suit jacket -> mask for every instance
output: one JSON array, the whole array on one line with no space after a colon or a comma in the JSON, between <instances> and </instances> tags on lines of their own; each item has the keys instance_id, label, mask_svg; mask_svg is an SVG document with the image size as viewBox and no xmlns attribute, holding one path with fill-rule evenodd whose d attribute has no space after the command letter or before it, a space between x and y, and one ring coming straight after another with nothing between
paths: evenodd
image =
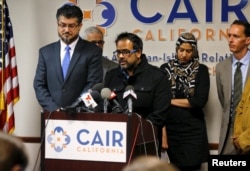
<instances>
[{"instance_id":1,"label":"suit jacket","mask_svg":"<svg viewBox=\"0 0 250 171\"><path fill-rule=\"evenodd\" d=\"M223 110L222 113L221 128L220 133L219 144L219 148L218 150L219 154L220 154L227 136L227 131L229 127L230 112L232 84L232 56L221 62L216 65L216 80L218 97ZM248 67L247 76L248 78L250 75L250 67Z\"/></svg>"},{"instance_id":2,"label":"suit jacket","mask_svg":"<svg viewBox=\"0 0 250 171\"><path fill-rule=\"evenodd\" d=\"M60 41L55 42L45 46L39 49L39 58L33 84L37 99L42 108L49 111L53 111L61 107L67 106L72 104L81 94L91 88L96 83L102 82L102 78L103 74L101 58L102 58L102 50L94 44L80 38L79 39L73 53L65 80L64 81L62 70L60 56Z\"/></svg>"},{"instance_id":3,"label":"suit jacket","mask_svg":"<svg viewBox=\"0 0 250 171\"><path fill-rule=\"evenodd\" d=\"M107 57L102 57L103 72L103 81L105 78L105 76L108 71L119 66L119 64L113 61L106 58Z\"/></svg>"}]
</instances>

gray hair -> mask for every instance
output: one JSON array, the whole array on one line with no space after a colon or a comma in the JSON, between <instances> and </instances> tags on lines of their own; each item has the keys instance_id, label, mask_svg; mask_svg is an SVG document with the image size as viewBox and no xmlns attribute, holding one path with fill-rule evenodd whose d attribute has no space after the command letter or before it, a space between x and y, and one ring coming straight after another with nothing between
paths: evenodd
<instances>
[{"instance_id":1,"label":"gray hair","mask_svg":"<svg viewBox=\"0 0 250 171\"><path fill-rule=\"evenodd\" d=\"M90 26L92 27L89 27L85 29L83 34L82 37L83 39L87 40L87 38L88 34L93 33L97 33L102 35L103 38L103 32L98 28L94 26Z\"/></svg>"}]
</instances>

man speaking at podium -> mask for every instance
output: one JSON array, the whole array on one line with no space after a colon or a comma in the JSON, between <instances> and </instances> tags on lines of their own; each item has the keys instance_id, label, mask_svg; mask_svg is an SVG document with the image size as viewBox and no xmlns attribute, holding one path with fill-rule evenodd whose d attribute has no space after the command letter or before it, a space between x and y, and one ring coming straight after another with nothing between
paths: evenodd
<instances>
[{"instance_id":1,"label":"man speaking at podium","mask_svg":"<svg viewBox=\"0 0 250 171\"><path fill-rule=\"evenodd\" d=\"M116 45L116 49L114 53L119 63L119 67L113 69L107 72L104 82L105 87L109 88L116 93L118 101L125 110L126 108L129 115L132 111L139 114L144 118L150 120L154 125L158 126L162 126L165 120L168 108L170 104L171 96L171 90L170 83L167 78L167 75L157 67L149 64L145 54L143 54L143 43L141 39L136 35L132 33L126 32L119 34L115 41Z\"/></svg>"}]
</instances>

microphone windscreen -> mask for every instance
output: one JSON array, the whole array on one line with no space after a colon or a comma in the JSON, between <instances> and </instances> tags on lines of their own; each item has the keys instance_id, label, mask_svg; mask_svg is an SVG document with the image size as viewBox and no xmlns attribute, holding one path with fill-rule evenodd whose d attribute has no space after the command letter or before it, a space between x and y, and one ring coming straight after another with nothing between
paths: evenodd
<instances>
[{"instance_id":1,"label":"microphone windscreen","mask_svg":"<svg viewBox=\"0 0 250 171\"><path fill-rule=\"evenodd\" d=\"M104 99L110 99L111 94L111 90L108 88L103 88L101 91L101 97Z\"/></svg>"},{"instance_id":2,"label":"microphone windscreen","mask_svg":"<svg viewBox=\"0 0 250 171\"><path fill-rule=\"evenodd\" d=\"M134 90L134 87L131 85L127 85L125 89L125 91L130 90Z\"/></svg>"},{"instance_id":3,"label":"microphone windscreen","mask_svg":"<svg viewBox=\"0 0 250 171\"><path fill-rule=\"evenodd\" d=\"M103 100L102 99L100 93L97 91L93 91L92 90L91 95L96 102L99 103Z\"/></svg>"},{"instance_id":4,"label":"microphone windscreen","mask_svg":"<svg viewBox=\"0 0 250 171\"><path fill-rule=\"evenodd\" d=\"M102 92L100 91L104 88L104 84L102 83L98 83L94 85L91 89L93 91Z\"/></svg>"}]
</instances>

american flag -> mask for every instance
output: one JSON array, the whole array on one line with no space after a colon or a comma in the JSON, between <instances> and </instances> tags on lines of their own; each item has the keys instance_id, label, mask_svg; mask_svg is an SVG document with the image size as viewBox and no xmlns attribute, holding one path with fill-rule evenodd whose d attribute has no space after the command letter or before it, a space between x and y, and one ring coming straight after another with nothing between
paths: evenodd
<instances>
[{"instance_id":1,"label":"american flag","mask_svg":"<svg viewBox=\"0 0 250 171\"><path fill-rule=\"evenodd\" d=\"M5 132L12 133L15 128L14 105L18 102L19 98L19 83L18 79L17 68L15 48L13 36L12 24L9 17L9 12L6 0L2 0L0 3L0 29L0 37L1 41L0 52L0 130Z\"/></svg>"}]
</instances>

